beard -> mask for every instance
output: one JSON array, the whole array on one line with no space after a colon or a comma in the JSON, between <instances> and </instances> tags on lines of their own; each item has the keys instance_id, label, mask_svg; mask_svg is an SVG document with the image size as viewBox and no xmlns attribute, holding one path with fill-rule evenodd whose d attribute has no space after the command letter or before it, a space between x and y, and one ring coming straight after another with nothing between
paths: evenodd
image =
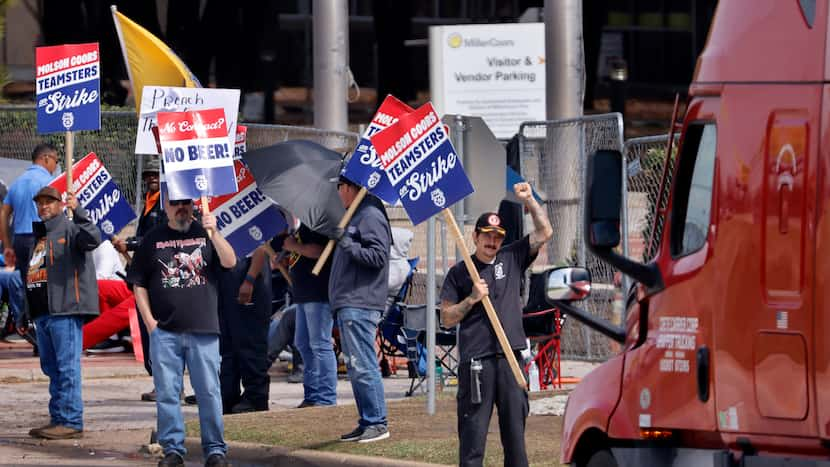
<instances>
[{"instance_id":1,"label":"beard","mask_svg":"<svg viewBox=\"0 0 830 467\"><path fill-rule=\"evenodd\" d=\"M187 212L182 210L177 212L172 220L171 225L174 230L185 232L189 229L192 223L192 220L190 216Z\"/></svg>"}]
</instances>

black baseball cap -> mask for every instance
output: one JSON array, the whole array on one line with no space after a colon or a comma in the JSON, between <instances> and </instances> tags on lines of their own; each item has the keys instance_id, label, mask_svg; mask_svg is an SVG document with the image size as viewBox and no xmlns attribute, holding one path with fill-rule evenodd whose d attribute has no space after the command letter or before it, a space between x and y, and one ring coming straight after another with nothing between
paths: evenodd
<instances>
[{"instance_id":1,"label":"black baseball cap","mask_svg":"<svg viewBox=\"0 0 830 467\"><path fill-rule=\"evenodd\" d=\"M475 225L475 231L480 233L489 232L495 232L503 236L506 236L506 231L499 216L496 212L484 212L478 219Z\"/></svg>"}]
</instances>

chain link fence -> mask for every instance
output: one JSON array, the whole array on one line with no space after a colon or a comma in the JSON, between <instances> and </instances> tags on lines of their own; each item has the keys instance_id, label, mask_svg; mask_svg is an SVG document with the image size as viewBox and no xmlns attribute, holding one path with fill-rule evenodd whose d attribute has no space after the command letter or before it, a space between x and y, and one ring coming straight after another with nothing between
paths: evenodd
<instances>
[{"instance_id":1,"label":"chain link fence","mask_svg":"<svg viewBox=\"0 0 830 467\"><path fill-rule=\"evenodd\" d=\"M137 158L134 153L137 123L137 116L134 112L122 111L102 111L101 130L76 132L74 138L74 157L76 161L90 152L94 152L110 172L126 198L132 202L141 190L137 176ZM48 142L56 146L63 155L65 148L65 138L63 133L38 135L35 109L30 107L0 107L0 157L23 160L30 160L32 150L39 143ZM248 127L247 146L250 150L292 139L307 139L338 151L352 150L360 139L358 133L330 131L311 128L280 125L250 124L241 123Z\"/></svg>"},{"instance_id":2,"label":"chain link fence","mask_svg":"<svg viewBox=\"0 0 830 467\"><path fill-rule=\"evenodd\" d=\"M658 204L660 185L666 159L666 152L669 135L663 135L635 138L627 140L624 145L625 160L627 164L628 187L625 207L628 218L628 234L626 238L628 245L628 258L647 263L655 256L664 225L665 216L658 216L656 225L653 219L657 213L667 207L668 197L676 160L677 143L679 135L675 135L663 196Z\"/></svg>"},{"instance_id":3,"label":"chain link fence","mask_svg":"<svg viewBox=\"0 0 830 467\"><path fill-rule=\"evenodd\" d=\"M592 295L581 304L584 309L609 321L620 322L620 291L614 269L591 254L584 243L582 223L584 208L585 160L597 150L623 150L622 115L614 113L565 120L523 123L520 127L520 160L522 176L541 192L554 230L554 237L547 245L537 264L582 266L590 270L593 283ZM604 360L612 354L612 341L574 320L567 320L562 332L561 346L563 358L586 360Z\"/></svg>"}]
</instances>

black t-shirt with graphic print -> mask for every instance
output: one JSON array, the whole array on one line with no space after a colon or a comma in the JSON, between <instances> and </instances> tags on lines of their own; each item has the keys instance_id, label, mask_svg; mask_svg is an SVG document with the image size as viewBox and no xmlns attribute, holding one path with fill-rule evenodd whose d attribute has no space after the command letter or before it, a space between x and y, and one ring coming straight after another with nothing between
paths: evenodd
<instances>
[{"instance_id":1,"label":"black t-shirt with graphic print","mask_svg":"<svg viewBox=\"0 0 830 467\"><path fill-rule=\"evenodd\" d=\"M526 347L525 336L522 323L521 281L524 272L534 260L536 256L530 252L529 235L521 239L504 246L498 252L492 264L483 263L473 256L473 261L481 277L488 285L489 295L512 349L520 350ZM460 323L459 334L460 359L463 363L473 358L481 358L503 353L484 309L483 302L478 302ZM460 262L451 268L446 277L441 292L441 300L457 304L472 293L472 281L464 263Z\"/></svg>"},{"instance_id":2,"label":"black t-shirt with graphic print","mask_svg":"<svg viewBox=\"0 0 830 467\"><path fill-rule=\"evenodd\" d=\"M161 329L172 332L219 333L218 312L217 281L221 266L216 252L204 228L194 221L187 232L182 232L172 229L166 224L156 226L144 236L135 254L127 276L127 282L147 289L152 313Z\"/></svg>"},{"instance_id":3,"label":"black t-shirt with graphic print","mask_svg":"<svg viewBox=\"0 0 830 467\"><path fill-rule=\"evenodd\" d=\"M47 266L45 258L47 250L46 245L46 237L42 237L38 241L33 249L32 255L29 264L26 283L27 298L29 309L29 318L34 319L40 316L49 314L47 287L48 288Z\"/></svg>"}]
</instances>

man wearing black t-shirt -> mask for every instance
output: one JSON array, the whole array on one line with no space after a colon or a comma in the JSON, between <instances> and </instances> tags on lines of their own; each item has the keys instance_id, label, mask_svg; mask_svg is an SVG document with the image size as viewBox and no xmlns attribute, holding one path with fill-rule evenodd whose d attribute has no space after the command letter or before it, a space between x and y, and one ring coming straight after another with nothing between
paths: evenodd
<instances>
[{"instance_id":1,"label":"man wearing black t-shirt","mask_svg":"<svg viewBox=\"0 0 830 467\"><path fill-rule=\"evenodd\" d=\"M482 280L475 285L462 261L452 267L446 276L441 293L441 322L447 328L460 323L459 334L460 363L457 402L460 466L482 466L486 439L494 404L497 408L505 466L528 466L524 435L528 406L527 394L516 382L481 302L486 295L490 297L514 353L524 348L526 339L522 325L521 280L524 272L536 257L540 248L552 235L552 228L543 209L533 196L529 183L519 183L514 186L514 192L530 213L534 224L534 231L517 241L502 247L506 232L497 213L491 212L482 214L476 223L473 239L476 248L472 258Z\"/></svg>"},{"instance_id":2,"label":"man wearing black t-shirt","mask_svg":"<svg viewBox=\"0 0 830 467\"><path fill-rule=\"evenodd\" d=\"M164 206L169 223L154 228L145 235L134 257L127 279L133 284L138 309L148 328L154 383L156 392L158 440L166 454L159 466L183 465L185 432L180 403L184 369L186 364L198 402L202 449L207 465L226 466L225 456L227 449L223 436L222 403L219 378L220 359L217 281L221 268L233 268L237 260L233 249L217 230L215 217L209 213L203 213L201 225L193 220L192 200L170 200L165 196Z\"/></svg>"}]
</instances>

